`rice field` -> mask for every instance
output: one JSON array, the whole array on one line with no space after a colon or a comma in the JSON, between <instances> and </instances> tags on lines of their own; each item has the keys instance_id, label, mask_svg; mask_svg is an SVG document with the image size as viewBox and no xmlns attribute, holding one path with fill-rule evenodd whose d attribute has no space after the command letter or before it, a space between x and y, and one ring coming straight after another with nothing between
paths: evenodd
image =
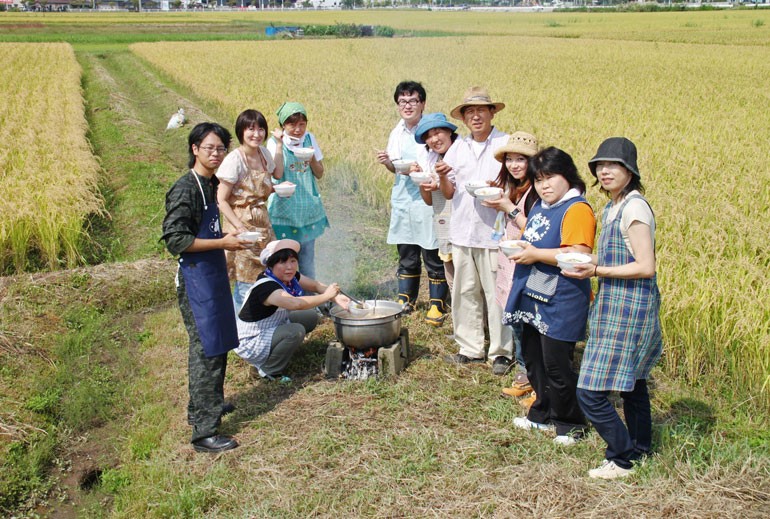
<instances>
[{"instance_id":1,"label":"rice field","mask_svg":"<svg viewBox=\"0 0 770 519\"><path fill-rule=\"evenodd\" d=\"M0 272L22 272L32 263L56 268L62 264L75 265L80 259L80 250L84 237L83 226L87 216L102 211L103 205L97 189L99 167L86 138L87 127L80 85L80 68L69 44L0 44L0 67L4 80L0 83L0 176L2 182L5 214L0 223Z\"/></svg>"},{"instance_id":2,"label":"rice field","mask_svg":"<svg viewBox=\"0 0 770 519\"><path fill-rule=\"evenodd\" d=\"M664 299L663 319L666 344L664 368L694 384L708 377L732 377L743 395L766 406L770 403L770 293L766 274L770 261L763 222L770 218L770 171L766 163L770 125L767 115L770 48L716 45L503 36L459 36L424 39L295 41L198 43L194 54L182 43L139 43L131 50L231 116L224 123L231 126L238 112L248 107L263 110L271 126L276 125L275 110L284 100L301 100L309 110L309 130L315 133L330 165L328 174L344 178L348 186L361 191L369 202L386 208L392 179L374 159L373 147L383 147L397 116L391 92L401 79L421 80L428 92L427 111L450 112L470 84L487 85L495 99L508 105L494 120L503 131L526 130L538 135L543 145L557 145L572 154L588 180L587 161L603 138L621 134L637 142L642 178L658 221L659 278ZM596 212L606 203L595 187L588 194Z\"/></svg>"},{"instance_id":3,"label":"rice field","mask_svg":"<svg viewBox=\"0 0 770 519\"><path fill-rule=\"evenodd\" d=\"M147 32L149 26L169 33L181 26L187 26L193 34L209 33L211 25L219 29L257 30L264 35L264 25L292 25L349 23L393 26L401 35L418 34L511 35L590 39L599 39L770 46L770 9L734 9L718 11L644 12L528 12L434 11L401 9L326 11L300 10L181 12L105 13L61 13L45 18L46 30L66 39L73 37L58 33L60 28L75 32L95 28L100 31L123 32L134 26L138 32ZM0 37L12 38L14 34L29 31L28 24L40 23L37 13L3 13L2 24L11 24Z\"/></svg>"}]
</instances>

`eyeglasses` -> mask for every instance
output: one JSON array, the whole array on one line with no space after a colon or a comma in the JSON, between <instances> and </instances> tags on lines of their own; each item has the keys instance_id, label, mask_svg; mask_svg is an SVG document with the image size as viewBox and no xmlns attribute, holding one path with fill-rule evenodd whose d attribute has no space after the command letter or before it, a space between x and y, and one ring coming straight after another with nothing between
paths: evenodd
<instances>
[{"instance_id":1,"label":"eyeglasses","mask_svg":"<svg viewBox=\"0 0 770 519\"><path fill-rule=\"evenodd\" d=\"M414 99L400 99L397 103L400 108L403 108L407 106L415 107L416 106L423 101L419 100L421 99L416 99L412 98Z\"/></svg>"},{"instance_id":2,"label":"eyeglasses","mask_svg":"<svg viewBox=\"0 0 770 519\"><path fill-rule=\"evenodd\" d=\"M227 148L223 146L218 147L212 146L199 146L198 149L203 151L207 153L209 155L214 154L215 151L218 154L223 154L227 152Z\"/></svg>"}]
</instances>

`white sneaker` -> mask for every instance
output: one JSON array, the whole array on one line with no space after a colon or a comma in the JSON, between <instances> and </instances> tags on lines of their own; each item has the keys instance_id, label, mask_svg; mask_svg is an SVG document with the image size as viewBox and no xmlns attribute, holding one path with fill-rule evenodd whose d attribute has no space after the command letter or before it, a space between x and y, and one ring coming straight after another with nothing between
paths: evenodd
<instances>
[{"instance_id":1,"label":"white sneaker","mask_svg":"<svg viewBox=\"0 0 770 519\"><path fill-rule=\"evenodd\" d=\"M513 419L513 423L516 427L527 430L533 429L545 431L553 431L555 427L551 424L544 424L530 421L525 417L518 417Z\"/></svg>"},{"instance_id":2,"label":"white sneaker","mask_svg":"<svg viewBox=\"0 0 770 519\"><path fill-rule=\"evenodd\" d=\"M594 478L611 480L612 479L627 477L634 472L634 468L628 469L623 468L617 465L612 461L605 459L600 467L588 471L589 477Z\"/></svg>"},{"instance_id":3,"label":"white sneaker","mask_svg":"<svg viewBox=\"0 0 770 519\"><path fill-rule=\"evenodd\" d=\"M576 438L570 435L558 435L552 440L557 444L563 446L570 446L575 445L578 441Z\"/></svg>"}]
</instances>

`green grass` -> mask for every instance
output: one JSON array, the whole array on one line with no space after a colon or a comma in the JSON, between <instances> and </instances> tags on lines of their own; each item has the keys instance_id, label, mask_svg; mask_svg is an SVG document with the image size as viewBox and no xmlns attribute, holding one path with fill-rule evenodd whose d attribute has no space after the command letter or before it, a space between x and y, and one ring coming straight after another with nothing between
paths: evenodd
<instances>
[{"instance_id":1,"label":"green grass","mask_svg":"<svg viewBox=\"0 0 770 519\"><path fill-rule=\"evenodd\" d=\"M65 462L67 454L63 447L77 445L77 439L91 434L94 441L115 442L123 431L110 431L113 419L120 421L127 411L126 384L133 379L138 368L137 358L132 350L132 335L125 332L134 325L133 317L127 318L123 299L130 293L143 310L169 297L169 279L161 280L157 275L135 269L119 273L114 270L110 273L77 271L50 275L41 283L22 281L9 283L3 290L4 301L16 301L17 304L3 304L1 314L3 325L0 333L3 368L0 372L0 403L3 409L0 419L3 430L11 433L9 441L0 444L0 512L8 513L31 496L44 496L56 479L50 479L52 468ZM97 463L111 463L102 459L101 448L93 453ZM125 277L132 274L134 279L128 283ZM141 284L137 283L137 274L143 277ZM123 282L131 287L131 292L126 291ZM31 343L21 337L35 338Z\"/></svg>"}]
</instances>

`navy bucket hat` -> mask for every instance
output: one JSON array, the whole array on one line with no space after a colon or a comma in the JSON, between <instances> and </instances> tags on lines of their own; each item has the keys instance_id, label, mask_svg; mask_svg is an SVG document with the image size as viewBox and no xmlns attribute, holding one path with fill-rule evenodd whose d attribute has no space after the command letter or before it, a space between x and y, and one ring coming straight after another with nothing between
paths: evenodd
<instances>
[{"instance_id":1,"label":"navy bucket hat","mask_svg":"<svg viewBox=\"0 0 770 519\"><path fill-rule=\"evenodd\" d=\"M457 126L447 120L446 116L442 113L431 113L423 116L415 129L415 141L419 144L424 144L423 135L432 129L439 128L445 128L453 132L457 131Z\"/></svg>"},{"instance_id":2,"label":"navy bucket hat","mask_svg":"<svg viewBox=\"0 0 770 519\"><path fill-rule=\"evenodd\" d=\"M637 163L637 149L633 142L624 137L611 137L602 142L593 158L589 160L588 165L594 177L597 177L596 170L596 163L602 161L616 162L620 163L629 171L640 179L640 175Z\"/></svg>"}]
</instances>

